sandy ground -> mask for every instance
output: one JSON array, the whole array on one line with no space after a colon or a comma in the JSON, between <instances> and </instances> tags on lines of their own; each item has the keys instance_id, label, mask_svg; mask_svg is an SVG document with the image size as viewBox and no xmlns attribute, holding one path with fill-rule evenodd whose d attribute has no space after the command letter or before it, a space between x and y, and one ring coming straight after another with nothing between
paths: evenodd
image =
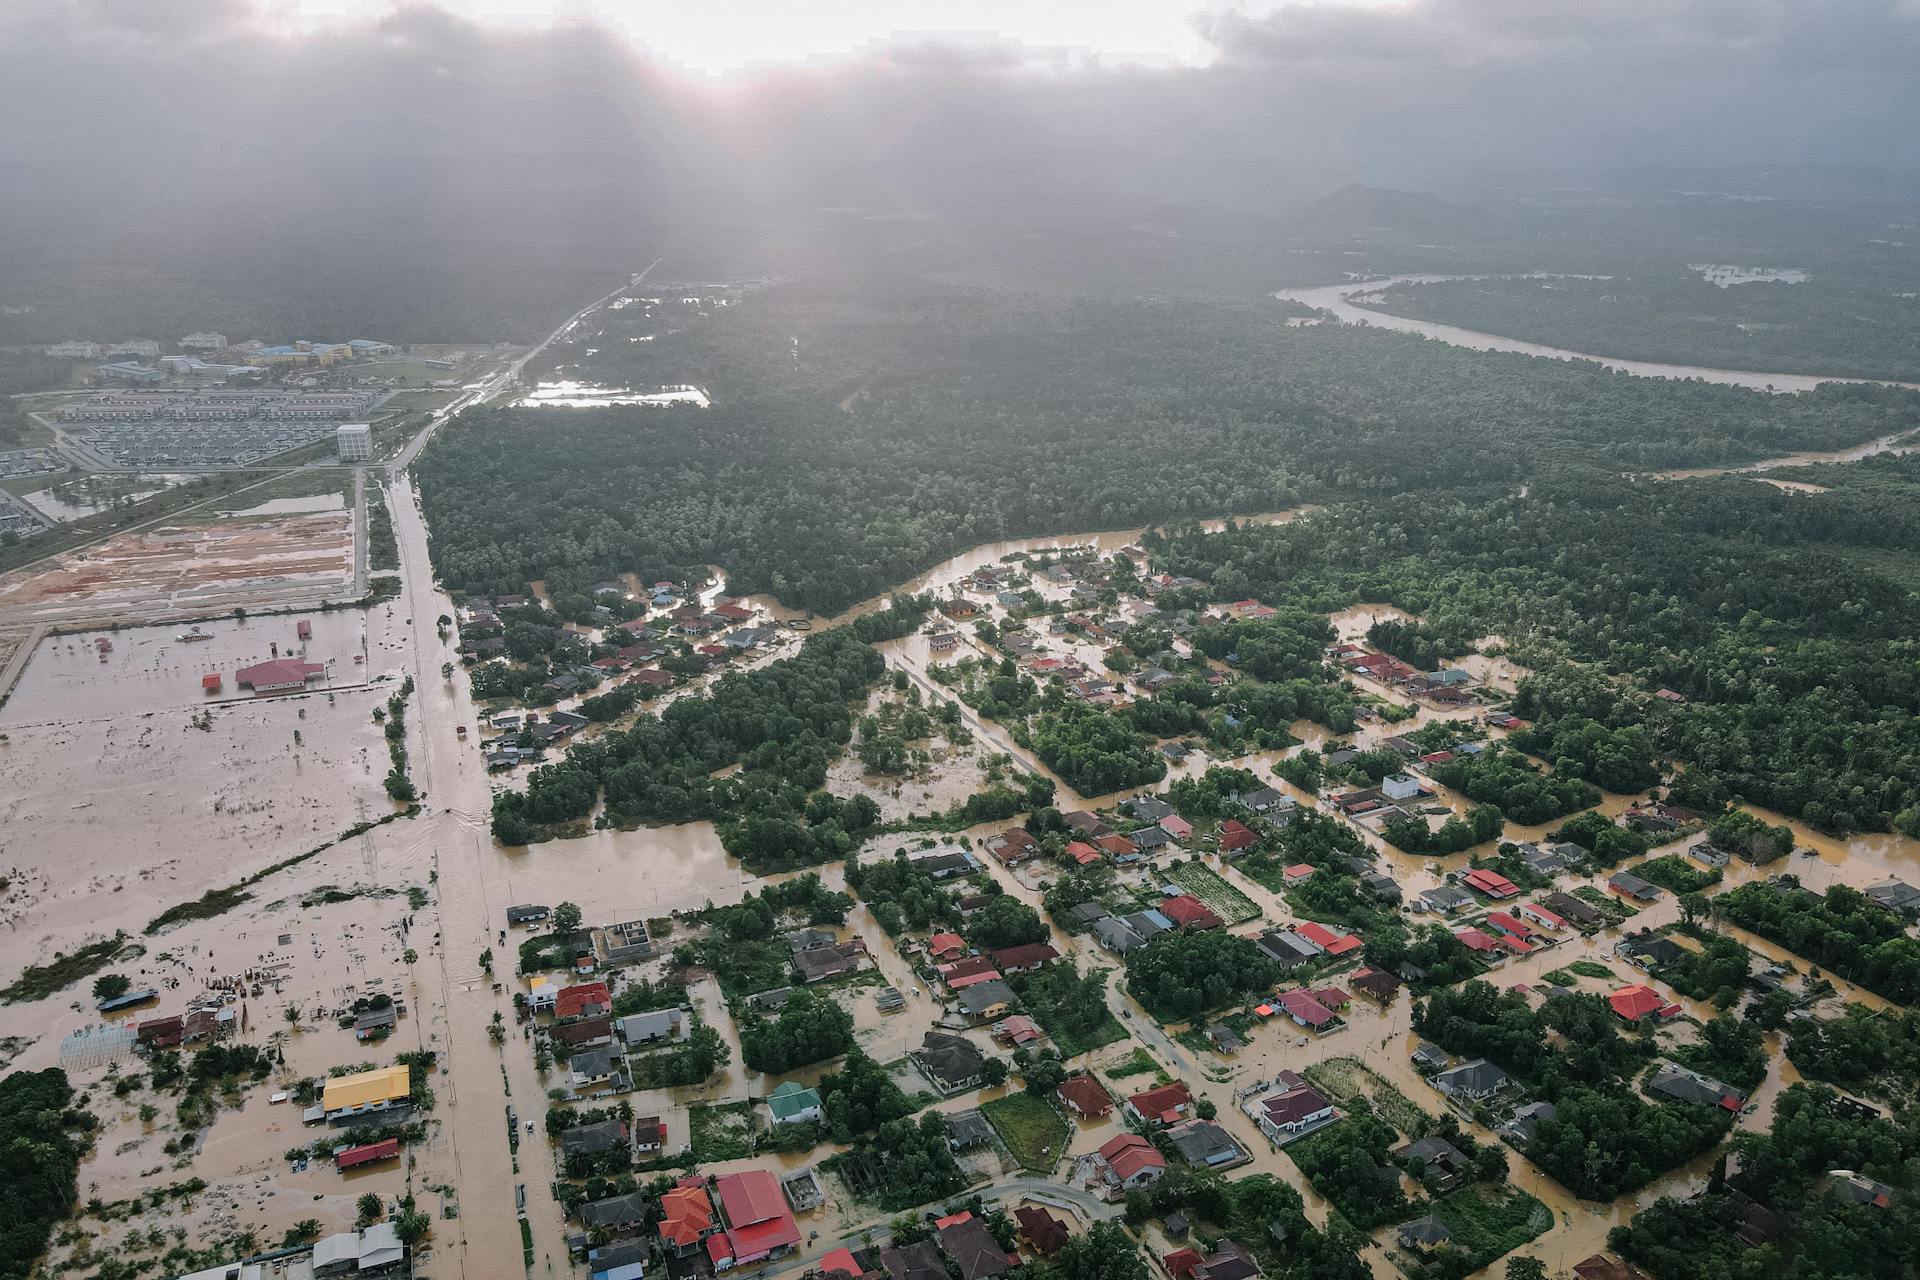
<instances>
[{"instance_id":1,"label":"sandy ground","mask_svg":"<svg viewBox=\"0 0 1920 1280\"><path fill-rule=\"evenodd\" d=\"M259 608L277 598L313 597L346 588L353 580L355 539L351 514L332 511L234 518L195 524L176 524L124 535L55 558L52 563L0 576L0 621L11 623L119 616L146 617L199 609L216 613L239 603Z\"/></svg>"}]
</instances>

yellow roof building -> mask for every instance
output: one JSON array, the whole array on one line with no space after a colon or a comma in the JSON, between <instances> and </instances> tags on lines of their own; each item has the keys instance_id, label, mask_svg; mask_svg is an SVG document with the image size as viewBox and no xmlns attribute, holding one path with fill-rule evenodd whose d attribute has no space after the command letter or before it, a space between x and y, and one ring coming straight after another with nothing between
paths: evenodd
<instances>
[{"instance_id":1,"label":"yellow roof building","mask_svg":"<svg viewBox=\"0 0 1920 1280\"><path fill-rule=\"evenodd\" d=\"M411 1090L409 1067L401 1064L329 1079L324 1087L323 1108L329 1113L346 1109L365 1107L407 1098Z\"/></svg>"}]
</instances>

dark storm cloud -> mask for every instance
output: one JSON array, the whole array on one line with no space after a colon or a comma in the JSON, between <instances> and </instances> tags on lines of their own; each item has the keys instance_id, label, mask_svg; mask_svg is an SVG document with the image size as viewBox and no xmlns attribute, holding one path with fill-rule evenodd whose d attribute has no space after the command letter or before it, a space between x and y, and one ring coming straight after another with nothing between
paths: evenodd
<instances>
[{"instance_id":1,"label":"dark storm cloud","mask_svg":"<svg viewBox=\"0 0 1920 1280\"><path fill-rule=\"evenodd\" d=\"M1842 162L1913 168L1920 162L1920 0L1416 0L1400 5L1293 4L1260 18L1216 14L1195 20L1220 55L1207 69L1165 70L1079 66L993 40L876 45L835 66L764 72L720 82L688 79L646 61L610 31L573 22L538 31L489 29L427 7L297 38L275 31L243 0L180 6L129 0L17 0L0 8L0 204L13 226L65 233L165 229L213 244L350 224L380 236L602 238L650 222L855 203L912 212L1014 211L1054 203L1287 205L1351 180L1428 185L1496 172L1617 166Z\"/></svg>"}]
</instances>

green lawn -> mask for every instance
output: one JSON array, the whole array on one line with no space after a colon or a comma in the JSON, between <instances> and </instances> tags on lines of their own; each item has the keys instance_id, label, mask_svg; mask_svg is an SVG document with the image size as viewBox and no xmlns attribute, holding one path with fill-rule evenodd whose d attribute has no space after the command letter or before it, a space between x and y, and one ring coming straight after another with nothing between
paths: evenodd
<instances>
[{"instance_id":1,"label":"green lawn","mask_svg":"<svg viewBox=\"0 0 1920 1280\"><path fill-rule=\"evenodd\" d=\"M1023 1092L1006 1096L984 1104L982 1110L1009 1150L1024 1168L1038 1172L1050 1172L1065 1148L1069 1134L1068 1124L1048 1102Z\"/></svg>"},{"instance_id":2,"label":"green lawn","mask_svg":"<svg viewBox=\"0 0 1920 1280\"><path fill-rule=\"evenodd\" d=\"M694 1106L689 1113L691 1155L698 1164L745 1158L751 1154L753 1122L751 1101L740 1101L710 1106Z\"/></svg>"},{"instance_id":3,"label":"green lawn","mask_svg":"<svg viewBox=\"0 0 1920 1280\"><path fill-rule=\"evenodd\" d=\"M1142 1074L1164 1075L1159 1065L1144 1048L1135 1047L1130 1055L1106 1069L1104 1074L1110 1079L1123 1079Z\"/></svg>"},{"instance_id":4,"label":"green lawn","mask_svg":"<svg viewBox=\"0 0 1920 1280\"><path fill-rule=\"evenodd\" d=\"M1553 1223L1553 1214L1539 1201L1525 1192L1510 1188L1497 1189L1475 1185L1432 1203L1430 1212L1452 1231L1451 1248L1468 1256L1470 1271L1486 1267L1501 1257L1544 1233Z\"/></svg>"},{"instance_id":5,"label":"green lawn","mask_svg":"<svg viewBox=\"0 0 1920 1280\"><path fill-rule=\"evenodd\" d=\"M1260 910L1252 900L1203 863L1195 860L1167 872L1166 880L1183 889L1202 902L1231 926L1259 918Z\"/></svg>"},{"instance_id":6,"label":"green lawn","mask_svg":"<svg viewBox=\"0 0 1920 1280\"><path fill-rule=\"evenodd\" d=\"M1570 973L1599 980L1614 980L1616 976L1610 968L1597 962L1582 959L1571 962L1564 967Z\"/></svg>"}]
</instances>

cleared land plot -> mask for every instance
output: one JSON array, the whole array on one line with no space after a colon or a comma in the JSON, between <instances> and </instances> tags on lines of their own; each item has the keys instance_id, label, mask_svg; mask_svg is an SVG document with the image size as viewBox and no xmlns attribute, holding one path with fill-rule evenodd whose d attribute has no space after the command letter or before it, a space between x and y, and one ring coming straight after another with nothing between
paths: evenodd
<instances>
[{"instance_id":1,"label":"cleared land plot","mask_svg":"<svg viewBox=\"0 0 1920 1280\"><path fill-rule=\"evenodd\" d=\"M355 542L351 515L343 511L234 518L201 524L174 524L114 537L92 547L59 555L42 567L0 577L0 622L57 621L74 618L140 618L161 615L184 616L314 598L346 589L353 580Z\"/></svg>"},{"instance_id":2,"label":"cleared land plot","mask_svg":"<svg viewBox=\"0 0 1920 1280\"><path fill-rule=\"evenodd\" d=\"M1260 918L1261 912L1253 901L1207 866L1197 861L1190 861L1166 873L1165 879L1194 896L1231 926Z\"/></svg>"},{"instance_id":3,"label":"cleared land plot","mask_svg":"<svg viewBox=\"0 0 1920 1280\"><path fill-rule=\"evenodd\" d=\"M982 1110L1010 1152L1023 1167L1036 1171L1050 1171L1065 1148L1069 1134L1067 1123L1051 1105L1039 1098L1023 1092L996 1099L983 1105Z\"/></svg>"}]
</instances>

